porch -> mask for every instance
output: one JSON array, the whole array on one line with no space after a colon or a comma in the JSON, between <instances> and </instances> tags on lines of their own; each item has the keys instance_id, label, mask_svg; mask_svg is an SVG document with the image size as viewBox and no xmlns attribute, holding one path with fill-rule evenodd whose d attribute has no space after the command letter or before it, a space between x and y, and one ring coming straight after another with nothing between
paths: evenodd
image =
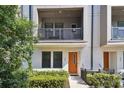
<instances>
[{"instance_id":1,"label":"porch","mask_svg":"<svg viewBox=\"0 0 124 93\"><path fill-rule=\"evenodd\" d=\"M43 48L35 50L32 56L32 63L33 69L44 70L64 70L71 74L79 75L80 73L81 56L80 58L81 53L80 55L81 47L80 49L78 48L62 48L62 47L60 48L56 47L58 48L53 47L55 48L50 48L50 47L48 48Z\"/></svg>"}]
</instances>

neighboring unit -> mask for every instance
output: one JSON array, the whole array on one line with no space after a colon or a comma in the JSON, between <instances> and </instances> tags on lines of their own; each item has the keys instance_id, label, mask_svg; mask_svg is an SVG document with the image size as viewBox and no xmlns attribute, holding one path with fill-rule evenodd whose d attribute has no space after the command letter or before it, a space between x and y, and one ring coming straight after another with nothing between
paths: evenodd
<instances>
[{"instance_id":1,"label":"neighboring unit","mask_svg":"<svg viewBox=\"0 0 124 93\"><path fill-rule=\"evenodd\" d=\"M101 11L102 14L100 20L101 18L101 24L100 29L101 27L100 32L101 32L100 37L101 43L101 47L103 51L103 65L104 69L114 69L116 73L117 72L120 72L120 70L124 69L124 6L102 6Z\"/></svg>"}]
</instances>

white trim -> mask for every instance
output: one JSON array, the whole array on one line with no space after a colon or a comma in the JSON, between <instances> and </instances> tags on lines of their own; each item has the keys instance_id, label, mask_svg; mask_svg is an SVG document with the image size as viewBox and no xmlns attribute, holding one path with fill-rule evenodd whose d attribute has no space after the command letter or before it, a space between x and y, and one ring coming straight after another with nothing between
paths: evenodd
<instances>
[{"instance_id":1,"label":"white trim","mask_svg":"<svg viewBox=\"0 0 124 93\"><path fill-rule=\"evenodd\" d=\"M110 64L111 66L110 61L111 61L110 56L110 52L108 51L109 63L109 70L110 68Z\"/></svg>"},{"instance_id":2,"label":"white trim","mask_svg":"<svg viewBox=\"0 0 124 93\"><path fill-rule=\"evenodd\" d=\"M51 60L50 65L51 63L51 68L53 68L53 59L54 61L53 56L53 51L49 51L51 52Z\"/></svg>"},{"instance_id":3,"label":"white trim","mask_svg":"<svg viewBox=\"0 0 124 93\"><path fill-rule=\"evenodd\" d=\"M62 53L62 70L64 66L63 67L64 63L64 55L63 51L61 51Z\"/></svg>"}]
</instances>

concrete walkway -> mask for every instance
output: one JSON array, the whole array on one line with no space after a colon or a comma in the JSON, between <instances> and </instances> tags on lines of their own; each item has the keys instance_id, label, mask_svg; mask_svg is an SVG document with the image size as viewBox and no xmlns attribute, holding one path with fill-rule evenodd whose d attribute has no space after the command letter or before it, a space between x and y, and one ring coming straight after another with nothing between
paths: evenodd
<instances>
[{"instance_id":1,"label":"concrete walkway","mask_svg":"<svg viewBox=\"0 0 124 93\"><path fill-rule=\"evenodd\" d=\"M70 89L71 88L89 88L89 86L78 76L69 76Z\"/></svg>"}]
</instances>

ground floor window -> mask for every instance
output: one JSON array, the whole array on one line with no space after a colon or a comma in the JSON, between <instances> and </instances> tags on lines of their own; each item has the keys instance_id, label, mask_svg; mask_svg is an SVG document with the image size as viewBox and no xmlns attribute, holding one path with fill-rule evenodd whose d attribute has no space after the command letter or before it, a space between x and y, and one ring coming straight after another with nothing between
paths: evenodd
<instances>
[{"instance_id":1,"label":"ground floor window","mask_svg":"<svg viewBox=\"0 0 124 93\"><path fill-rule=\"evenodd\" d=\"M50 68L51 64L51 52L42 52L42 68Z\"/></svg>"},{"instance_id":2,"label":"ground floor window","mask_svg":"<svg viewBox=\"0 0 124 93\"><path fill-rule=\"evenodd\" d=\"M43 51L42 54L42 68L62 68L62 52L60 51L52 51L54 52L48 51L50 52Z\"/></svg>"},{"instance_id":3,"label":"ground floor window","mask_svg":"<svg viewBox=\"0 0 124 93\"><path fill-rule=\"evenodd\" d=\"M53 52L53 68L62 68L62 52Z\"/></svg>"}]
</instances>

